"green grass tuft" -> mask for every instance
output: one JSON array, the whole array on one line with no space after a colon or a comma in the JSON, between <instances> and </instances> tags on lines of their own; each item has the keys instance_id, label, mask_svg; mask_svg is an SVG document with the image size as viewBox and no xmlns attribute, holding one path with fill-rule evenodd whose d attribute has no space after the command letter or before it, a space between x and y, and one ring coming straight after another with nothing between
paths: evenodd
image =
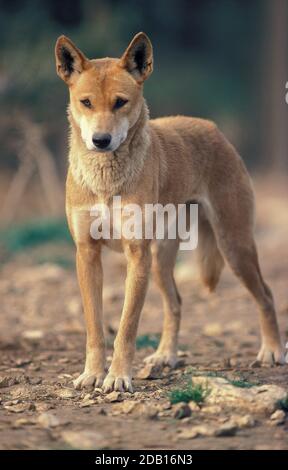
<instances>
[{"instance_id":1,"label":"green grass tuft","mask_svg":"<svg viewBox=\"0 0 288 470\"><path fill-rule=\"evenodd\" d=\"M229 379L223 372L219 371L204 371L198 370L192 367L188 367L184 373L186 375L191 377L204 376L208 377L209 378L222 378L226 380L232 385L236 387L243 388L250 388L254 386L258 385L258 383L253 383L248 381L247 379L240 377L233 379Z\"/></svg>"},{"instance_id":2,"label":"green grass tuft","mask_svg":"<svg viewBox=\"0 0 288 470\"><path fill-rule=\"evenodd\" d=\"M137 350L146 348L151 347L156 350L159 344L160 340L160 334L151 335L147 334L146 335L142 335L137 337L136 342L136 346Z\"/></svg>"},{"instance_id":3,"label":"green grass tuft","mask_svg":"<svg viewBox=\"0 0 288 470\"><path fill-rule=\"evenodd\" d=\"M245 379L227 379L230 384L236 387L243 388L251 388L255 386L257 384L249 382Z\"/></svg>"},{"instance_id":4,"label":"green grass tuft","mask_svg":"<svg viewBox=\"0 0 288 470\"><path fill-rule=\"evenodd\" d=\"M179 389L174 389L169 393L169 397L171 404L182 403L180 402L188 403L192 401L196 403L203 403L205 399L208 395L209 391L208 387L205 387L201 384L193 384L193 381L186 383L185 388Z\"/></svg>"},{"instance_id":5,"label":"green grass tuft","mask_svg":"<svg viewBox=\"0 0 288 470\"><path fill-rule=\"evenodd\" d=\"M288 393L287 396L283 399L279 401L279 405L280 409L281 409L286 412L288 412Z\"/></svg>"},{"instance_id":6,"label":"green grass tuft","mask_svg":"<svg viewBox=\"0 0 288 470\"><path fill-rule=\"evenodd\" d=\"M187 367L184 373L185 375L193 377L193 376L196 377L202 376L214 378L219 377L225 378L222 372L214 371L205 371L199 370L190 366L188 367Z\"/></svg>"},{"instance_id":7,"label":"green grass tuft","mask_svg":"<svg viewBox=\"0 0 288 470\"><path fill-rule=\"evenodd\" d=\"M24 225L20 225L5 229L0 231L0 242L4 247L7 252L12 253L19 252L43 244L53 242L62 242L71 243L72 241L66 221L63 219L52 220L46 219L48 220L38 220L30 222Z\"/></svg>"}]
</instances>

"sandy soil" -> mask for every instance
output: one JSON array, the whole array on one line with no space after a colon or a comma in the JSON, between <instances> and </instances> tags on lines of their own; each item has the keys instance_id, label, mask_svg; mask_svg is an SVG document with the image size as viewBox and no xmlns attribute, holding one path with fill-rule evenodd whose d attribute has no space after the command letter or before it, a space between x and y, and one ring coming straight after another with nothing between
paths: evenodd
<instances>
[{"instance_id":1,"label":"sandy soil","mask_svg":"<svg viewBox=\"0 0 288 470\"><path fill-rule=\"evenodd\" d=\"M194 410L189 418L175 419L174 408L168 405L168 390L182 387L185 379L196 373L217 372L228 378L239 378L260 384L278 384L288 389L288 365L282 367L250 369L249 364L255 357L260 343L256 308L245 290L226 267L216 294L208 295L197 281L192 253L181 253L176 268L176 276L183 301L183 317L180 336L181 358L185 363L175 371L164 370L161 378L154 380L134 380L135 394L130 397L126 394L115 399L124 401L111 404L100 392L74 391L71 380L81 372L84 361L85 332L80 298L74 269L67 270L52 263L40 265L35 262L35 251L19 255L5 264L0 274L1 318L0 343L1 352L0 375L4 380L0 389L0 449L51 449L83 447L123 449L288 449L288 419L281 424L274 425L268 416L254 416L255 424L251 428L238 430L234 436L223 437L198 437L194 439L179 439L179 433L195 424L210 425L228 420L229 415L224 411L214 415ZM288 304L287 287L288 267L287 246L288 228L287 195L285 184L275 183L265 179L256 184L258 208L257 239L263 274L274 292L283 339L288 339ZM103 293L109 357L111 361L113 339L119 322L124 290L125 264L122 256L106 251L104 258L105 288ZM139 337L149 334L151 338L161 332L162 308L157 289L151 282L139 329ZM135 375L142 365L143 358L154 350L143 341L145 346L137 350L135 362ZM143 404L142 411L118 412L126 399ZM69 256L73 256L72 249L68 248Z\"/></svg>"}]
</instances>

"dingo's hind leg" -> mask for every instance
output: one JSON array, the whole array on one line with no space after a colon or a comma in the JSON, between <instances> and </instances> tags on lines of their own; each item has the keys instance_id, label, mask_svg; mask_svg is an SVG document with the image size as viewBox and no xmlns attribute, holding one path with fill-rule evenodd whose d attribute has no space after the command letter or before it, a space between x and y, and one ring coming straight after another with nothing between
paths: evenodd
<instances>
[{"instance_id":1,"label":"dingo's hind leg","mask_svg":"<svg viewBox=\"0 0 288 470\"><path fill-rule=\"evenodd\" d=\"M179 244L179 240L171 240L165 239L154 243L152 249L152 265L153 273L156 283L160 290L163 299L164 315L163 331L157 351L153 354L145 359L145 362L151 363L162 366L167 365L173 368L177 365L177 357L178 335L180 323L181 311L181 299L177 289L173 274Z\"/></svg>"},{"instance_id":2,"label":"dingo's hind leg","mask_svg":"<svg viewBox=\"0 0 288 470\"><path fill-rule=\"evenodd\" d=\"M254 217L253 196L247 185L231 189L230 197L220 199L216 190L210 198L213 203L212 211L210 212L210 216L218 246L224 258L241 281L252 295L258 306L262 341L262 345L257 358L257 362L271 364L284 364L284 357L282 349L272 293L263 279L259 264L257 251L253 233Z\"/></svg>"}]
</instances>

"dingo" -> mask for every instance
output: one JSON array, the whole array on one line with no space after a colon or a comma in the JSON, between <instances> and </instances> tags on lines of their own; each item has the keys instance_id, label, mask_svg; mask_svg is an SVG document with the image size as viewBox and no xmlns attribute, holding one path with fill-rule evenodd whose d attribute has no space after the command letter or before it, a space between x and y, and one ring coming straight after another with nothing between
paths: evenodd
<instances>
[{"instance_id":1,"label":"dingo","mask_svg":"<svg viewBox=\"0 0 288 470\"><path fill-rule=\"evenodd\" d=\"M142 208L146 204L180 204L197 201L199 205L199 233L198 256L203 281L212 291L217 284L225 260L251 293L259 307L262 344L256 362L283 364L284 359L271 291L262 278L253 234L254 222L253 192L248 174L242 160L214 123L206 120L180 116L149 120L148 109L143 94L143 84L153 71L152 43L144 33L139 33L134 38L120 59L108 58L90 60L66 37L60 36L56 44L57 73L68 85L70 94L69 119L71 128L66 207L69 226L77 248L77 272L84 308L87 330L86 362L84 371L74 383L76 388L95 385L102 386L105 392L115 390L132 392L132 365L138 323L145 297L151 265L163 298L164 310L164 328L158 350L146 360L155 364L175 366L177 359L177 338L179 329L181 300L172 274L180 239L150 240L145 239L95 240L90 236L90 208L97 203L110 204L114 195L120 195L124 204L137 204ZM102 321L102 278L101 249L103 244L124 252L127 260L127 274L124 305L118 333L115 341L113 358L108 374L105 374L105 342Z\"/></svg>"}]
</instances>

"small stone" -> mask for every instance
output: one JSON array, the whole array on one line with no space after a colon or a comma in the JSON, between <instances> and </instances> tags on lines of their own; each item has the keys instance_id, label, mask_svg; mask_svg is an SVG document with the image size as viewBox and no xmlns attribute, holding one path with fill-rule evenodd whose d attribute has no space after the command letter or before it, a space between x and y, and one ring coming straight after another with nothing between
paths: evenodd
<instances>
[{"instance_id":1,"label":"small stone","mask_svg":"<svg viewBox=\"0 0 288 470\"><path fill-rule=\"evenodd\" d=\"M43 331L39 330L27 330L22 333L23 338L32 341L37 341L41 340L44 336L44 335Z\"/></svg>"},{"instance_id":2,"label":"small stone","mask_svg":"<svg viewBox=\"0 0 288 470\"><path fill-rule=\"evenodd\" d=\"M172 406L170 401L167 401L161 404L161 409L164 410L169 410L173 407ZM190 404L189 405L190 407Z\"/></svg>"},{"instance_id":3,"label":"small stone","mask_svg":"<svg viewBox=\"0 0 288 470\"><path fill-rule=\"evenodd\" d=\"M66 364L70 362L70 359L66 357L62 357L58 359L57 362L61 364ZM65 377L65 375L69 377L73 377L69 374L63 374Z\"/></svg>"},{"instance_id":4,"label":"small stone","mask_svg":"<svg viewBox=\"0 0 288 470\"><path fill-rule=\"evenodd\" d=\"M285 419L286 414L285 413L283 410L276 410L270 417L271 420Z\"/></svg>"},{"instance_id":5,"label":"small stone","mask_svg":"<svg viewBox=\"0 0 288 470\"><path fill-rule=\"evenodd\" d=\"M183 358L188 357L191 355L190 351L183 350L179 350L178 352L177 350L177 357Z\"/></svg>"},{"instance_id":6,"label":"small stone","mask_svg":"<svg viewBox=\"0 0 288 470\"><path fill-rule=\"evenodd\" d=\"M137 377L139 379L157 379L162 378L162 374L163 368L160 366L155 365L151 364L146 364L139 372L138 370Z\"/></svg>"},{"instance_id":7,"label":"small stone","mask_svg":"<svg viewBox=\"0 0 288 470\"><path fill-rule=\"evenodd\" d=\"M128 400L118 404L118 403L113 406L112 414L115 416L122 414L132 414L138 416L145 417L149 419L155 419L158 415L160 416L159 411L156 406L142 402L137 402L132 400Z\"/></svg>"},{"instance_id":8,"label":"small stone","mask_svg":"<svg viewBox=\"0 0 288 470\"><path fill-rule=\"evenodd\" d=\"M52 428L56 427L60 425L60 421L59 420L54 414L50 413L43 413L39 415L38 419L38 423L41 427L46 428Z\"/></svg>"},{"instance_id":9,"label":"small stone","mask_svg":"<svg viewBox=\"0 0 288 470\"><path fill-rule=\"evenodd\" d=\"M16 428L22 427L28 425L33 425L35 424L35 420L31 419L24 418L20 418L14 421L16 422L13 423L13 427Z\"/></svg>"},{"instance_id":10,"label":"small stone","mask_svg":"<svg viewBox=\"0 0 288 470\"><path fill-rule=\"evenodd\" d=\"M219 323L213 322L215 323L209 323L205 325L203 329L203 333L208 336L213 336L211 337L217 336L221 336L223 333L223 328L221 324Z\"/></svg>"},{"instance_id":11,"label":"small stone","mask_svg":"<svg viewBox=\"0 0 288 470\"><path fill-rule=\"evenodd\" d=\"M123 400L123 398L121 394L121 392L115 391L112 392L106 395L105 400L106 402L111 403L115 402L119 402Z\"/></svg>"},{"instance_id":12,"label":"small stone","mask_svg":"<svg viewBox=\"0 0 288 470\"><path fill-rule=\"evenodd\" d=\"M0 388L3 388L12 386L19 382L17 381L16 377L8 376L1 376L0 379Z\"/></svg>"},{"instance_id":13,"label":"small stone","mask_svg":"<svg viewBox=\"0 0 288 470\"><path fill-rule=\"evenodd\" d=\"M128 414L132 412L136 407L137 406L137 402L136 401L128 400L120 404L113 407L113 411L116 411L117 414Z\"/></svg>"},{"instance_id":14,"label":"small stone","mask_svg":"<svg viewBox=\"0 0 288 470\"><path fill-rule=\"evenodd\" d=\"M62 399L69 399L74 398L78 395L77 394L73 389L68 388L64 388L59 390L58 390L55 392L56 396Z\"/></svg>"},{"instance_id":15,"label":"small stone","mask_svg":"<svg viewBox=\"0 0 288 470\"><path fill-rule=\"evenodd\" d=\"M36 411L40 412L44 412L49 410L49 409L53 408L53 405L49 403L43 402L37 402L35 405L35 407Z\"/></svg>"},{"instance_id":16,"label":"small stone","mask_svg":"<svg viewBox=\"0 0 288 470\"><path fill-rule=\"evenodd\" d=\"M33 385L38 385L42 383L42 378L40 377L32 377L34 378L30 378L30 384Z\"/></svg>"},{"instance_id":17,"label":"small stone","mask_svg":"<svg viewBox=\"0 0 288 470\"><path fill-rule=\"evenodd\" d=\"M182 439L192 439L196 438L199 434L197 429L192 428L190 429L186 429L181 431L177 437L177 438Z\"/></svg>"},{"instance_id":18,"label":"small stone","mask_svg":"<svg viewBox=\"0 0 288 470\"><path fill-rule=\"evenodd\" d=\"M91 399L90 400L82 401L84 402L80 403L79 407L82 408L86 408L91 406L95 404L96 403L98 403L95 400Z\"/></svg>"},{"instance_id":19,"label":"small stone","mask_svg":"<svg viewBox=\"0 0 288 470\"><path fill-rule=\"evenodd\" d=\"M189 439L194 438L200 436L212 437L213 436L219 437L234 436L237 431L237 427L234 423L229 421L229 422L223 424L217 427L204 425L195 426L187 430L182 430L178 438L183 439Z\"/></svg>"},{"instance_id":20,"label":"small stone","mask_svg":"<svg viewBox=\"0 0 288 470\"><path fill-rule=\"evenodd\" d=\"M209 437L214 436L215 431L215 427L210 427L206 425L197 425L199 426L194 426L190 428L183 430L179 433L179 439L193 439L199 436Z\"/></svg>"},{"instance_id":21,"label":"small stone","mask_svg":"<svg viewBox=\"0 0 288 470\"><path fill-rule=\"evenodd\" d=\"M190 423L192 420L192 418L190 417L186 417L182 419L181 423L184 424Z\"/></svg>"},{"instance_id":22,"label":"small stone","mask_svg":"<svg viewBox=\"0 0 288 470\"><path fill-rule=\"evenodd\" d=\"M148 404L143 404L143 407L139 414L140 416L144 415L146 418L151 419L155 419L158 415L158 411L156 407L152 405Z\"/></svg>"},{"instance_id":23,"label":"small stone","mask_svg":"<svg viewBox=\"0 0 288 470\"><path fill-rule=\"evenodd\" d=\"M237 425L231 421L223 424L215 430L214 435L217 437L224 437L233 436L236 434L237 430Z\"/></svg>"},{"instance_id":24,"label":"small stone","mask_svg":"<svg viewBox=\"0 0 288 470\"><path fill-rule=\"evenodd\" d=\"M286 415L284 411L282 410L277 410L270 416L270 420L271 420L273 424L278 425L284 424L286 417Z\"/></svg>"},{"instance_id":25,"label":"small stone","mask_svg":"<svg viewBox=\"0 0 288 470\"><path fill-rule=\"evenodd\" d=\"M215 428L207 425L200 425L196 427L197 431L198 431L198 435L203 436L205 436L210 437L215 435Z\"/></svg>"},{"instance_id":26,"label":"small stone","mask_svg":"<svg viewBox=\"0 0 288 470\"><path fill-rule=\"evenodd\" d=\"M26 411L33 410L35 407L30 403L20 403L13 405L9 405L5 404L4 407L6 409L11 412L16 413L21 413Z\"/></svg>"},{"instance_id":27,"label":"small stone","mask_svg":"<svg viewBox=\"0 0 288 470\"><path fill-rule=\"evenodd\" d=\"M226 378L218 377L197 376L192 378L194 384L200 384L209 389L209 393L205 400L205 405L215 405L223 407L223 408L246 412L256 414L270 415L277 409L279 401L284 399L288 392L282 387L273 384L261 385L260 386L256 385L249 388L238 387L232 384Z\"/></svg>"},{"instance_id":28,"label":"small stone","mask_svg":"<svg viewBox=\"0 0 288 470\"><path fill-rule=\"evenodd\" d=\"M221 406L217 405L204 405L201 409L202 412L210 414L220 414L222 410Z\"/></svg>"},{"instance_id":29,"label":"small stone","mask_svg":"<svg viewBox=\"0 0 288 470\"><path fill-rule=\"evenodd\" d=\"M193 412L197 411L196 412L201 410L201 409L198 404L192 401L191 400L188 405L191 411Z\"/></svg>"},{"instance_id":30,"label":"small stone","mask_svg":"<svg viewBox=\"0 0 288 470\"><path fill-rule=\"evenodd\" d=\"M13 399L15 400L10 400L6 401L4 405L6 406L10 406L15 405L21 402L20 401L19 399Z\"/></svg>"},{"instance_id":31,"label":"small stone","mask_svg":"<svg viewBox=\"0 0 288 470\"><path fill-rule=\"evenodd\" d=\"M173 406L173 414L174 418L179 419L181 419L192 416L191 415L191 409L188 404L183 403L179 403Z\"/></svg>"},{"instance_id":32,"label":"small stone","mask_svg":"<svg viewBox=\"0 0 288 470\"><path fill-rule=\"evenodd\" d=\"M229 362L231 367L238 367L241 363L241 361L239 359L235 358L230 358Z\"/></svg>"},{"instance_id":33,"label":"small stone","mask_svg":"<svg viewBox=\"0 0 288 470\"><path fill-rule=\"evenodd\" d=\"M15 377L15 383L20 383L25 384L30 383L30 379L28 375L23 374L22 375Z\"/></svg>"},{"instance_id":34,"label":"small stone","mask_svg":"<svg viewBox=\"0 0 288 470\"><path fill-rule=\"evenodd\" d=\"M57 377L59 378L62 379L68 379L69 381L74 378L73 377L71 374L64 373L66 374L61 374Z\"/></svg>"},{"instance_id":35,"label":"small stone","mask_svg":"<svg viewBox=\"0 0 288 470\"><path fill-rule=\"evenodd\" d=\"M29 398L31 392L30 388L24 385L25 386L22 385L15 387L10 391L11 398L12 397L16 399L19 398Z\"/></svg>"},{"instance_id":36,"label":"small stone","mask_svg":"<svg viewBox=\"0 0 288 470\"><path fill-rule=\"evenodd\" d=\"M16 367L22 367L27 365L31 363L32 361L28 358L19 358L15 361Z\"/></svg>"},{"instance_id":37,"label":"small stone","mask_svg":"<svg viewBox=\"0 0 288 470\"><path fill-rule=\"evenodd\" d=\"M108 442L99 432L93 431L66 431L61 434L63 441L67 443L71 447L75 449L81 449L86 450L91 449L95 450L108 448Z\"/></svg>"},{"instance_id":38,"label":"small stone","mask_svg":"<svg viewBox=\"0 0 288 470\"><path fill-rule=\"evenodd\" d=\"M105 398L101 396L99 396L95 398L95 402L98 404L106 403L105 402Z\"/></svg>"},{"instance_id":39,"label":"small stone","mask_svg":"<svg viewBox=\"0 0 288 470\"><path fill-rule=\"evenodd\" d=\"M231 421L231 422L235 423L236 426L241 429L244 428L249 428L254 427L256 423L253 417L249 415L244 415L246 416L232 416Z\"/></svg>"}]
</instances>

